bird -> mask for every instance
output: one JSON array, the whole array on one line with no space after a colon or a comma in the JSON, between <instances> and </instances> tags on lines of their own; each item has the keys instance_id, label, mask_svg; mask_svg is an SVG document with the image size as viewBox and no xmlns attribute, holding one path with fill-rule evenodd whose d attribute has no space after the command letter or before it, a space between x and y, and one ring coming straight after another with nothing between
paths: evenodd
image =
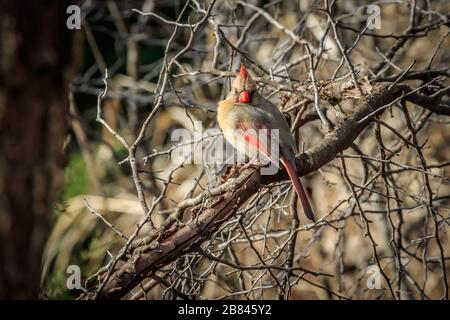
<instances>
[{"instance_id":1,"label":"bird","mask_svg":"<svg viewBox=\"0 0 450 320\"><path fill-rule=\"evenodd\" d=\"M300 179L295 162L296 145L289 126L281 111L271 102L263 97L257 90L256 84L249 74L245 65L241 63L239 71L226 98L218 103L217 114L217 120L224 137L234 148L248 156L261 155L280 168L279 162L284 166L292 183L296 193L302 205L304 213L309 220L316 221L313 211ZM279 161L275 158L273 150L278 151ZM275 149L277 144L279 146L278 150Z\"/></svg>"}]
</instances>

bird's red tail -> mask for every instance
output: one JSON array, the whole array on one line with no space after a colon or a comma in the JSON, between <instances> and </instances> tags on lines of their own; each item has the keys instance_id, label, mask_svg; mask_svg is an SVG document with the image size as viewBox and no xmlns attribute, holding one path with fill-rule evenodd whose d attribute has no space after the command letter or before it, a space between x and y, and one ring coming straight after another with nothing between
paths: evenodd
<instances>
[{"instance_id":1,"label":"bird's red tail","mask_svg":"<svg viewBox=\"0 0 450 320\"><path fill-rule=\"evenodd\" d=\"M303 209L305 214L311 221L315 222L315 217L304 189L302 185L295 166L292 162L282 155L280 159L286 169L289 176L293 184L295 190L302 204Z\"/></svg>"}]
</instances>

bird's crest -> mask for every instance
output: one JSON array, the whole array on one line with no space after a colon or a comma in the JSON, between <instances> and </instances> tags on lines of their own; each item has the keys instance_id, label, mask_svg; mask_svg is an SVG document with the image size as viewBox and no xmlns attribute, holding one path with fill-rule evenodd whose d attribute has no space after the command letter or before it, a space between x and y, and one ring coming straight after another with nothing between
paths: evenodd
<instances>
[{"instance_id":1,"label":"bird's crest","mask_svg":"<svg viewBox=\"0 0 450 320\"><path fill-rule=\"evenodd\" d=\"M239 73L240 77L243 77L241 78L246 79L248 76L248 72L244 64L241 63Z\"/></svg>"}]
</instances>

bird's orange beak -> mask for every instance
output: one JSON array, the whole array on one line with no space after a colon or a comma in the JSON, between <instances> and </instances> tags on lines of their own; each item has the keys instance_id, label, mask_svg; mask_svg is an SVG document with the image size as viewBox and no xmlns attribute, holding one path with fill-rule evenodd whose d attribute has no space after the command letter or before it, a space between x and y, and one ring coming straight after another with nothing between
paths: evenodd
<instances>
[{"instance_id":1,"label":"bird's orange beak","mask_svg":"<svg viewBox=\"0 0 450 320\"><path fill-rule=\"evenodd\" d=\"M242 103L249 103L251 102L251 98L250 94L247 90L243 90L239 95L239 102Z\"/></svg>"}]
</instances>

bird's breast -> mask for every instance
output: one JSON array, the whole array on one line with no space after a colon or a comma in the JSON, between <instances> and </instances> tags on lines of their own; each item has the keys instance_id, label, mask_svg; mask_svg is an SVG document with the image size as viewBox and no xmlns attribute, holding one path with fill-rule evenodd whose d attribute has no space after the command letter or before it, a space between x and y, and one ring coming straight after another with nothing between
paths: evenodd
<instances>
[{"instance_id":1,"label":"bird's breast","mask_svg":"<svg viewBox=\"0 0 450 320\"><path fill-rule=\"evenodd\" d=\"M236 149L242 153L253 157L256 153L257 149L248 142L243 135L239 134L238 130L238 124L244 120L243 117L245 118L245 112L241 109L246 107L234 104L236 103L226 100L219 102L217 117L219 126L223 133L225 139Z\"/></svg>"}]
</instances>

